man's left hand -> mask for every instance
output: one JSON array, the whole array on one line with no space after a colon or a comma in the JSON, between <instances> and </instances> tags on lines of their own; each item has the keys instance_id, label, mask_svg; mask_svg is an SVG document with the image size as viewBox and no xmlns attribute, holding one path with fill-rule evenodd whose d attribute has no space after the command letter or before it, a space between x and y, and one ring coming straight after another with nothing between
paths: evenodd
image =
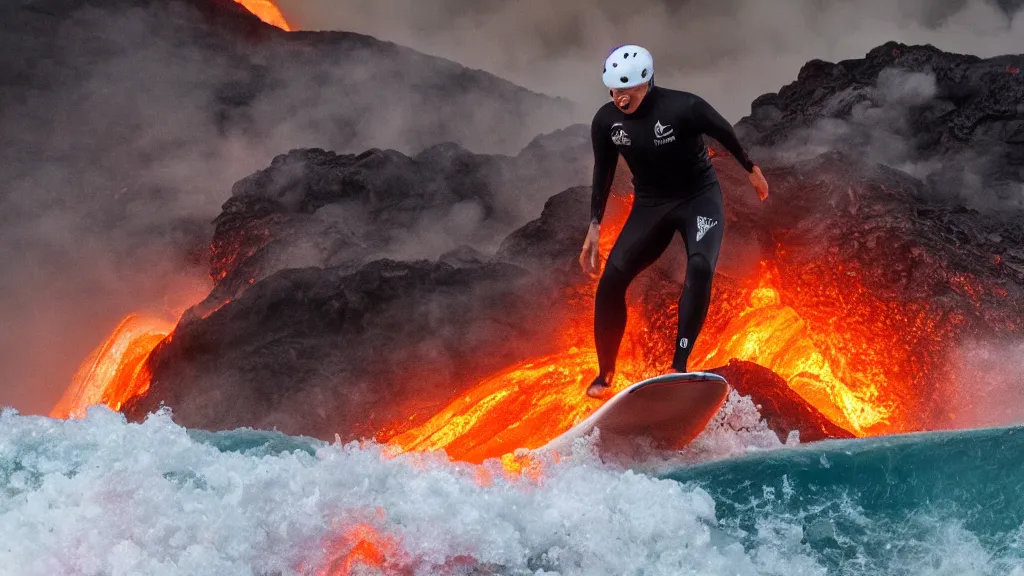
<instances>
[{"instance_id":1,"label":"man's left hand","mask_svg":"<svg viewBox=\"0 0 1024 576\"><path fill-rule=\"evenodd\" d=\"M763 201L768 198L769 190L768 185L759 167L754 165L753 171L747 175L751 184L756 190L761 201Z\"/></svg>"}]
</instances>

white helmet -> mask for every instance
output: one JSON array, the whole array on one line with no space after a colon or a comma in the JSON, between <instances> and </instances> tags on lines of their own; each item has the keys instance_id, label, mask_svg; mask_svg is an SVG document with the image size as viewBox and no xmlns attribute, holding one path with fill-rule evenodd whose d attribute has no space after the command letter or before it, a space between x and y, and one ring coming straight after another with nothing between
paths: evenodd
<instances>
[{"instance_id":1,"label":"white helmet","mask_svg":"<svg viewBox=\"0 0 1024 576\"><path fill-rule=\"evenodd\" d=\"M604 84L609 88L628 88L637 86L651 81L654 74L653 58L649 51L642 47L635 45L625 45L614 49L607 58L604 65L603 78Z\"/></svg>"}]
</instances>

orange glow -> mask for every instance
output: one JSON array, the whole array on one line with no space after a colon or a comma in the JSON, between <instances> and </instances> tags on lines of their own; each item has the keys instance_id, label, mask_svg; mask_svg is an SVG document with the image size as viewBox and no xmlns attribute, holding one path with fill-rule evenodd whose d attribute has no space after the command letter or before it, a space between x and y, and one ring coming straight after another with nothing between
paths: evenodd
<instances>
[{"instance_id":1,"label":"orange glow","mask_svg":"<svg viewBox=\"0 0 1024 576\"><path fill-rule=\"evenodd\" d=\"M782 267L787 251L779 246L776 264L762 263L759 274L745 281L717 279L707 321L691 357L690 370L710 370L740 359L767 367L786 381L789 387L838 425L861 437L919 429L924 418L914 412L925 403L917 391L936 375L942 359L942 343L951 338L958 319L932 313L927 304L876 299L864 285L860 270L822 259L789 269ZM377 440L389 443L388 453L443 450L453 459L474 463L497 457L511 475L539 478L540 464L515 450L538 448L574 426L603 403L583 394L598 368L593 342L593 297L598 278L592 278L570 293L566 306L575 311L558 331L556 351L512 365L476 383L426 421L399 422L377 435ZM103 402L117 411L130 397L147 391L150 377L144 363L155 346L169 334L174 324L132 315L90 356L52 414L57 417L81 416L88 405ZM630 288L627 327L618 358L614 392L667 370L676 328L678 287L662 278L643 277ZM603 258L608 254L632 205L632 196L614 195L609 202L599 246ZM986 290L975 278L964 275L950 278L950 287L976 301ZM490 483L489 473L480 472L478 482Z\"/></svg>"},{"instance_id":2,"label":"orange glow","mask_svg":"<svg viewBox=\"0 0 1024 576\"><path fill-rule=\"evenodd\" d=\"M396 539L380 532L377 527L386 520L386 510L380 506L374 509L355 510L344 516L331 520L331 534L323 543L323 554L315 565L308 561L302 561L296 568L299 573L321 576L346 576L354 574L364 574L369 568L373 574L390 573L407 561Z\"/></svg>"},{"instance_id":3,"label":"orange glow","mask_svg":"<svg viewBox=\"0 0 1024 576\"><path fill-rule=\"evenodd\" d=\"M887 385L887 378L881 361L858 370L840 358L830 357L828 351L815 344L823 335L814 335L803 318L793 308L782 304L772 273L764 265L758 287L750 292L748 307L734 318L726 327L721 336L712 340L711 348L697 364L708 367L723 366L732 358L754 362L779 374L789 386L836 424L858 435L864 435L865 430L887 423L893 409L890 402L881 402L879 390ZM829 338L850 338L856 334L851 330L844 334L824 335ZM705 338L703 343L707 346L710 339Z\"/></svg>"},{"instance_id":4,"label":"orange glow","mask_svg":"<svg viewBox=\"0 0 1024 576\"><path fill-rule=\"evenodd\" d=\"M330 557L323 567L316 572L317 576L347 576L355 573L360 568L384 568L390 557L394 555L398 549L397 543L392 538L383 536L369 523L360 523L345 530L340 538L329 547L328 553Z\"/></svg>"},{"instance_id":5,"label":"orange glow","mask_svg":"<svg viewBox=\"0 0 1024 576\"><path fill-rule=\"evenodd\" d=\"M583 392L597 373L597 359L592 337L592 315L579 315L576 321L564 327L560 339L566 351L514 365L482 381L421 425L387 440L394 451L416 451L445 450L449 457L465 462L478 463L490 458L501 458L506 471L518 476L521 472L536 478L540 469L529 458L512 456L516 449L541 447L585 418L603 403L587 396ZM612 388L616 392L641 379L657 375L646 363L634 361L643 355L628 335L623 341ZM607 255L624 223L632 203L632 197L614 196L608 203L599 244L602 257ZM628 314L626 335L644 333L644 317L634 309ZM589 302L596 287L596 276L578 293L576 297Z\"/></svg>"},{"instance_id":6,"label":"orange glow","mask_svg":"<svg viewBox=\"0 0 1024 576\"><path fill-rule=\"evenodd\" d=\"M274 26L286 31L291 31L291 28L278 7L272 0L234 0L243 6L250 12L266 23Z\"/></svg>"},{"instance_id":7,"label":"orange glow","mask_svg":"<svg viewBox=\"0 0 1024 576\"><path fill-rule=\"evenodd\" d=\"M690 370L708 370L728 364L731 359L747 360L773 370L797 393L836 424L861 437L912 429L916 426L911 406L918 395L913 393L938 364L935 350L950 330L923 304L875 300L861 284L858 273L839 267L800 270L802 284L782 281L775 270L763 262L759 275L746 288L717 286L708 320L691 357ZM592 300L593 282L579 294L589 312L563 328L562 338L566 351L522 362L478 383L423 424L386 440L396 451L445 450L452 459L473 462L499 457L509 473L523 472L523 458L511 456L517 448L539 448L592 413L601 403L582 394L596 370L597 360L592 344ZM675 294L667 294L665 302L643 302L630 298L627 330L620 351L615 391L662 372L668 364L676 323ZM609 233L601 233L601 254L607 255L631 205L630 197L609 203ZM972 296L980 288L963 279L957 285Z\"/></svg>"},{"instance_id":8,"label":"orange glow","mask_svg":"<svg viewBox=\"0 0 1024 576\"><path fill-rule=\"evenodd\" d=\"M405 451L424 451L444 449L450 457L462 461L478 463L486 459L513 453L518 448L539 448L586 417L602 403L582 393L596 373L597 360L594 348L578 349L514 366L481 382L466 394L454 401L424 424L391 439L391 443ZM614 390L618 391L647 376L639 367L631 364L628 358L623 358L618 368L620 376L615 379ZM506 469L520 471L523 463L513 458L506 458Z\"/></svg>"},{"instance_id":9,"label":"orange glow","mask_svg":"<svg viewBox=\"0 0 1024 576\"><path fill-rule=\"evenodd\" d=\"M104 404L116 411L128 400L147 391L149 387L151 377L146 362L154 348L169 335L176 323L157 318L131 314L120 323L105 343L93 351L74 375L72 383L49 415L54 418L84 417L88 406Z\"/></svg>"}]
</instances>

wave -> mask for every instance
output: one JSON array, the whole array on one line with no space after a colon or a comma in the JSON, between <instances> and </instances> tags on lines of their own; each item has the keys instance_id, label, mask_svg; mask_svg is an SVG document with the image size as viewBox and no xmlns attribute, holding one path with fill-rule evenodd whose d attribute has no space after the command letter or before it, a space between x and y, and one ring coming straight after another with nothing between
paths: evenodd
<instances>
[{"instance_id":1,"label":"wave","mask_svg":"<svg viewBox=\"0 0 1024 576\"><path fill-rule=\"evenodd\" d=\"M718 419L674 471L661 473L611 466L596 458L589 443L581 440L568 458L545 460L542 475L507 475L496 460L479 466L450 462L442 452L392 455L376 443L332 443L256 430L217 432L190 431L174 424L166 410L136 424L101 406L79 420L57 420L2 412L0 425L0 574L158 575L427 574L727 574L731 575L920 574L1024 574L1020 542L1022 502L1021 428L827 443L789 448L735 424L746 417L741 409Z\"/></svg>"}]
</instances>

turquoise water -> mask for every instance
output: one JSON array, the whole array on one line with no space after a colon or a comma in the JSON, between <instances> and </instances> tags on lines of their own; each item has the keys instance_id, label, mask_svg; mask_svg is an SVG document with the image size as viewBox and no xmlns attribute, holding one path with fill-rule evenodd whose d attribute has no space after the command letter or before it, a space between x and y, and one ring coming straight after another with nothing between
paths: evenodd
<instances>
[{"instance_id":1,"label":"turquoise water","mask_svg":"<svg viewBox=\"0 0 1024 576\"><path fill-rule=\"evenodd\" d=\"M704 488L715 500L720 529L749 547L763 541L772 530L799 530L802 547L833 574L864 574L967 573L1008 574L1020 566L1024 555L1021 527L1024 523L1024 427L930 433L839 442L835 441L769 452L680 470L665 477Z\"/></svg>"}]
</instances>

